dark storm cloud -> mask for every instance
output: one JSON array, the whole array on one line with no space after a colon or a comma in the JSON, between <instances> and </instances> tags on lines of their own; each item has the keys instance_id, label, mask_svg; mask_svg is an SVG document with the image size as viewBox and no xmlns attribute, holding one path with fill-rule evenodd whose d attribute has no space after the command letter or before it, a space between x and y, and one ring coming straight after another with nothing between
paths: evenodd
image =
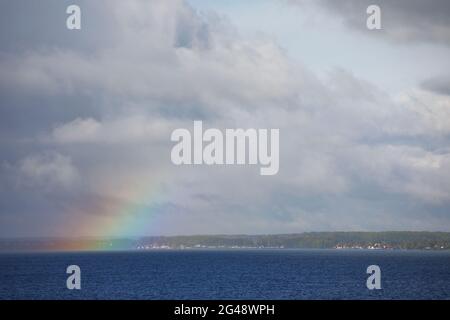
<instances>
[{"instance_id":1,"label":"dark storm cloud","mask_svg":"<svg viewBox=\"0 0 450 320\"><path fill-rule=\"evenodd\" d=\"M388 39L402 43L407 42L426 42L450 45L450 1L446 0L431 0L427 1L419 0L322 0L315 1L305 0L288 0L289 2L302 5L307 4L312 4L317 5L342 18L345 24L355 30L380 37L386 37ZM367 17L366 10L369 5L377 5L381 7L382 29L380 32L370 32L366 27L366 21Z\"/></svg>"},{"instance_id":2,"label":"dark storm cloud","mask_svg":"<svg viewBox=\"0 0 450 320\"><path fill-rule=\"evenodd\" d=\"M440 94L450 96L450 76L446 75L448 76L439 76L425 80L421 85L423 89Z\"/></svg>"}]
</instances>

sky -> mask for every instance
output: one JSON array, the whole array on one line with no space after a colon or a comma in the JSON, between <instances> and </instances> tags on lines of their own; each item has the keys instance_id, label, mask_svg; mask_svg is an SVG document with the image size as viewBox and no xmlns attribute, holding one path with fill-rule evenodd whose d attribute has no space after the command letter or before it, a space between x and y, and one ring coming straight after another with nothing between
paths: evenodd
<instances>
[{"instance_id":1,"label":"sky","mask_svg":"<svg viewBox=\"0 0 450 320\"><path fill-rule=\"evenodd\" d=\"M450 231L450 47L450 2L443 0L370 0L265 0L257 1L155 0L43 1L1 0L0 27L0 237L109 237L155 235L294 233L312 231L365 231L410 230ZM170 161L172 131L177 128L192 128L194 120L201 120L206 128L278 128L280 132L280 167L277 176L260 176L258 166L176 166ZM368 30L366 8L375 2L381 7L382 30ZM66 9L72 3L81 7L81 30L68 30Z\"/></svg>"}]
</instances>

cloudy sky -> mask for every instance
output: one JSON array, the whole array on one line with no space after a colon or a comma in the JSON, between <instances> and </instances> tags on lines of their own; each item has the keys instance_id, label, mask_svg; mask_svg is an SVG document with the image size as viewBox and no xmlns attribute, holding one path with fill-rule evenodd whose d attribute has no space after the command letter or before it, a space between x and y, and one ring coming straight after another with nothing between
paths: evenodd
<instances>
[{"instance_id":1,"label":"cloudy sky","mask_svg":"<svg viewBox=\"0 0 450 320\"><path fill-rule=\"evenodd\" d=\"M443 0L341 0L268 0L254 1L160 0L44 1L1 0L0 25L0 237L45 236L125 236L186 234L287 233L308 231L363 230L433 230L450 231L450 58L450 2ZM276 176L259 176L259 166L174 166L170 160L171 147L170 134L176 128L192 128L194 120L202 120L205 128L280 128L280 170ZM66 6L76 3L82 8L82 29L74 32L66 28ZM366 25L366 7L375 2L381 6L382 30L367 30Z\"/></svg>"}]
</instances>

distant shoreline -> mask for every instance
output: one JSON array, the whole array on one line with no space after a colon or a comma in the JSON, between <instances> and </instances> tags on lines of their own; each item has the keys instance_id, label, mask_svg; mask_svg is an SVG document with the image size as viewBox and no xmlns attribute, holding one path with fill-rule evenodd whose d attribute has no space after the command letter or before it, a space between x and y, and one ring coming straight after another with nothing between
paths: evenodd
<instances>
[{"instance_id":1,"label":"distant shoreline","mask_svg":"<svg viewBox=\"0 0 450 320\"><path fill-rule=\"evenodd\" d=\"M0 252L33 252L108 251L131 251L187 249L315 249L358 250L450 250L450 232L406 231L388 231L384 232L309 232L293 234L253 235L202 235L180 236L160 236L96 238L92 237L66 238L30 238L0 239Z\"/></svg>"}]
</instances>

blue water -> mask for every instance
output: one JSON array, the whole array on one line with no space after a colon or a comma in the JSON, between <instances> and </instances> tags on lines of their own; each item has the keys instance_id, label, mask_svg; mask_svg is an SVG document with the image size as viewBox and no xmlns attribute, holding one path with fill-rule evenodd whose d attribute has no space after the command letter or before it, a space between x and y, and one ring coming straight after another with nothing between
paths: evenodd
<instances>
[{"instance_id":1,"label":"blue water","mask_svg":"<svg viewBox=\"0 0 450 320\"><path fill-rule=\"evenodd\" d=\"M179 251L64 253L16 254L0 254L0 299L450 299L450 252L412 251L320 250L224 250L220 251L204 250ZM66 266L76 263L81 269L81 290L67 290L66 285ZM369 291L366 287L366 267L373 264L380 266L382 289Z\"/></svg>"}]
</instances>

